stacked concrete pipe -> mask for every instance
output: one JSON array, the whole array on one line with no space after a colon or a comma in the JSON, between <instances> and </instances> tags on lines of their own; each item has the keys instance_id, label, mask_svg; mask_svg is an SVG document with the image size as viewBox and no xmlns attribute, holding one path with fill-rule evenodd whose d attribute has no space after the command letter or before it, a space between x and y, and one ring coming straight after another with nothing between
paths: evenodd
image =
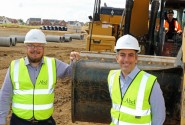
<instances>
[{"instance_id":1,"label":"stacked concrete pipe","mask_svg":"<svg viewBox=\"0 0 185 125\"><path fill-rule=\"evenodd\" d=\"M84 35L82 34L64 34L64 37L71 37L72 39L83 40L84 39Z\"/></svg>"},{"instance_id":2,"label":"stacked concrete pipe","mask_svg":"<svg viewBox=\"0 0 185 125\"><path fill-rule=\"evenodd\" d=\"M12 39L9 37L0 37L0 46L7 47L13 46L12 45Z\"/></svg>"},{"instance_id":3,"label":"stacked concrete pipe","mask_svg":"<svg viewBox=\"0 0 185 125\"><path fill-rule=\"evenodd\" d=\"M63 36L57 36L51 35L47 35L46 37L46 41L51 42L63 42L64 40Z\"/></svg>"},{"instance_id":4,"label":"stacked concrete pipe","mask_svg":"<svg viewBox=\"0 0 185 125\"><path fill-rule=\"evenodd\" d=\"M72 41L72 37L70 36L64 36L64 42L71 42Z\"/></svg>"},{"instance_id":5,"label":"stacked concrete pipe","mask_svg":"<svg viewBox=\"0 0 185 125\"><path fill-rule=\"evenodd\" d=\"M15 37L11 37L12 42L12 46L15 46L17 42L17 38Z\"/></svg>"},{"instance_id":6,"label":"stacked concrete pipe","mask_svg":"<svg viewBox=\"0 0 185 125\"><path fill-rule=\"evenodd\" d=\"M20 43L24 43L25 37L26 36L14 36L17 38L17 42Z\"/></svg>"},{"instance_id":7,"label":"stacked concrete pipe","mask_svg":"<svg viewBox=\"0 0 185 125\"><path fill-rule=\"evenodd\" d=\"M22 36L12 35L9 37L14 38L15 38L17 43L24 43L25 37L26 36Z\"/></svg>"}]
</instances>

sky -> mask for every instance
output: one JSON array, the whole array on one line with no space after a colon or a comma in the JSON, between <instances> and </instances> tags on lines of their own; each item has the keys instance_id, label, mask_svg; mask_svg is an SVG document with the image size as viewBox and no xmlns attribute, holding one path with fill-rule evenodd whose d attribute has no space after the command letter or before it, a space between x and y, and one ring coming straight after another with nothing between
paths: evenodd
<instances>
[{"instance_id":1,"label":"sky","mask_svg":"<svg viewBox=\"0 0 185 125\"><path fill-rule=\"evenodd\" d=\"M0 16L3 16L16 19L22 19L25 21L29 18L34 18L49 19L53 19L69 21L76 21L87 22L89 21L88 16L93 15L94 5L95 0L0 0L1 5L0 10ZM108 6L112 7L125 8L125 1L127 0L101 0L101 6L103 6L105 2Z\"/></svg>"}]
</instances>

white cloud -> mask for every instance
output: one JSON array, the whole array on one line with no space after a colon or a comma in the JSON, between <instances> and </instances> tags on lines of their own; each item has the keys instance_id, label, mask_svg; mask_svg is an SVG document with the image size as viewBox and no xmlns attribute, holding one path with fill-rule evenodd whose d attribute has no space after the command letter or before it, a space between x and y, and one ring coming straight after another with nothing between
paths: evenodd
<instances>
[{"instance_id":1,"label":"white cloud","mask_svg":"<svg viewBox=\"0 0 185 125\"><path fill-rule=\"evenodd\" d=\"M25 21L29 18L33 17L37 18L48 19L60 19L68 21L71 20L75 20L84 21L84 22L88 21L88 16L93 14L94 4L94 0L0 0L1 5L0 10L0 16L4 16L12 18L21 19L23 19ZM101 4L103 5L105 1L106 2L108 6L114 7L118 7L123 8L125 7L125 4L124 4L126 0L102 0Z\"/></svg>"}]
</instances>

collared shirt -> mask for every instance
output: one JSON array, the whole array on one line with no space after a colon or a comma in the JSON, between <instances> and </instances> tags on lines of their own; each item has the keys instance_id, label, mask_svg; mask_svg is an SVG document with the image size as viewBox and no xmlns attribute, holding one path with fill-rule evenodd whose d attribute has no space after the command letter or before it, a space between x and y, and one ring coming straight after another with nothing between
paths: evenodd
<instances>
[{"instance_id":1,"label":"collared shirt","mask_svg":"<svg viewBox=\"0 0 185 125\"><path fill-rule=\"evenodd\" d=\"M6 118L8 114L10 109L10 105L12 97L13 90L12 85L11 79L10 76L10 72L8 68L7 74L6 74L4 82L0 92L0 124L5 124L6 122ZM72 65L69 65L57 59L55 59L56 61L56 72L57 78L62 78L67 76L71 76L72 72ZM44 59L42 59L42 60L38 67L32 67L27 57L25 57L25 65L27 66L32 83L35 84L37 78L40 71L41 67L44 62ZM4 100L6 101L1 101Z\"/></svg>"},{"instance_id":2,"label":"collared shirt","mask_svg":"<svg viewBox=\"0 0 185 125\"><path fill-rule=\"evenodd\" d=\"M166 115L166 111L164 110L166 110L165 105L163 94L160 87L159 83L156 81L154 84L150 97L151 110L152 116L152 125L163 125L163 124L165 120ZM126 91L133 80L140 70L136 65L134 69L134 70L124 78L122 73L120 79L120 80L122 96L124 96Z\"/></svg>"}]
</instances>

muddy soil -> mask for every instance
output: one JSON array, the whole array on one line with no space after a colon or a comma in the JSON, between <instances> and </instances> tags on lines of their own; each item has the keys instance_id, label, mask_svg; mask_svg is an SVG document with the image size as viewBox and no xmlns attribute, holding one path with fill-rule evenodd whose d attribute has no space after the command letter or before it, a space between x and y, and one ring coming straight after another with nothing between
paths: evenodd
<instances>
[{"instance_id":1,"label":"muddy soil","mask_svg":"<svg viewBox=\"0 0 185 125\"><path fill-rule=\"evenodd\" d=\"M56 121L57 125L74 125L78 124L79 125L104 125L106 124L96 123L82 122L78 121L74 123L72 123L71 116L71 80L70 78L67 78L63 79L58 79L57 81L57 85L55 91L55 110L53 116ZM56 42L48 42L45 49L45 54L46 56L58 58L64 62L68 63L70 62L69 57L70 52L74 50L79 52L85 50L85 37L84 40L73 40L70 42L54 43ZM26 56L26 49L23 43L17 43L16 46L8 47L0 47L0 88L1 88L5 75L10 63L13 59L17 59ZM29 29L23 28L4 28L0 27L0 37L4 36L19 35L25 35ZM70 32L64 31L42 31L47 35L58 35L62 36L64 34ZM7 119L8 123L10 118L11 110L10 112Z\"/></svg>"}]
</instances>

